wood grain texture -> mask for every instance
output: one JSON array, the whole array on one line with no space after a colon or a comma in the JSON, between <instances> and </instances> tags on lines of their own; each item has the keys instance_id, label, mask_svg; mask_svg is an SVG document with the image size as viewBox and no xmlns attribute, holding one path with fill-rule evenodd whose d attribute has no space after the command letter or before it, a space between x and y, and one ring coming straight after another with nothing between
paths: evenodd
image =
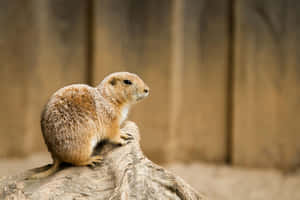
<instances>
[{"instance_id":1,"label":"wood grain texture","mask_svg":"<svg viewBox=\"0 0 300 200\"><path fill-rule=\"evenodd\" d=\"M272 0L256 0L252 1L244 0L238 0L236 8L236 37L234 95L234 121L233 160L234 164L261 167L276 167L286 169L294 168L300 165L300 122L300 109L299 105L300 99L300 83L299 50L300 42L299 38L300 30L298 23L300 19L300 5L299 1L293 0L286 1L282 0L270 1Z\"/></svg>"},{"instance_id":2,"label":"wood grain texture","mask_svg":"<svg viewBox=\"0 0 300 200\"><path fill-rule=\"evenodd\" d=\"M14 155L22 153L23 142L25 139L24 135L25 125L24 121L26 114L26 109L25 105L27 104L27 92L25 89L27 85L27 77L31 73L26 69L35 64L36 47L32 46L31 43L37 35L36 33L35 18L33 14L33 1L19 1L15 0L10 2L6 1L0 1L0 77L1 81L0 88L1 96L0 111L0 147L0 156L9 155Z\"/></svg>"},{"instance_id":3,"label":"wood grain texture","mask_svg":"<svg viewBox=\"0 0 300 200\"><path fill-rule=\"evenodd\" d=\"M170 67L171 41L170 35L171 23L171 11L172 1L168 0L148 0L144 1L134 0L101 0L99 1L94 1L94 13L95 17L94 22L94 47L93 84L96 85L109 73L117 71L129 71L137 74L150 86L150 97L145 101L134 106L129 117L138 124L143 132L142 146L147 155L156 161L161 161L165 160L164 149L167 139L169 127L168 116L169 118L170 89L171 65Z\"/></svg>"},{"instance_id":4,"label":"wood grain texture","mask_svg":"<svg viewBox=\"0 0 300 200\"><path fill-rule=\"evenodd\" d=\"M1 128L0 143L5 148L1 148L0 156L20 155L45 149L39 124L41 111L43 106L52 93L57 89L71 83L86 81L86 51L85 47L86 41L86 1L79 1L43 0L19 1L15 0L9 3L5 1L0 1L0 46L1 79L2 83L0 89L1 93L7 94L1 101L0 108L5 111L0 113Z\"/></svg>"},{"instance_id":5,"label":"wood grain texture","mask_svg":"<svg viewBox=\"0 0 300 200\"><path fill-rule=\"evenodd\" d=\"M0 179L0 199L25 199L29 200L42 199L95 199L99 200L104 199L115 200L138 199L147 199L151 200L158 199L162 200L166 199L183 200L202 200L207 199L204 195L200 194L183 180L179 177L169 172L163 168L153 163L144 156L139 145L140 136L138 128L133 122L127 122L121 130L125 134L130 134L133 138L128 144L121 147L108 144L100 145L95 153L99 153L105 158L101 164L93 169L86 167L66 167L52 176L44 179L36 180L23 180L29 175L33 173L29 171L19 175L11 177L4 177Z\"/></svg>"},{"instance_id":6,"label":"wood grain texture","mask_svg":"<svg viewBox=\"0 0 300 200\"><path fill-rule=\"evenodd\" d=\"M220 161L225 161L227 154L227 123L226 119L227 105L228 39L228 23L227 1L221 1L191 0L189 1L182 1L180 6L182 10L179 14L182 16L181 24L181 30L176 31L182 31L181 40L182 44L179 48L183 57L180 72L176 80L180 86L177 86L174 92L180 94L174 99L179 101L177 108L177 117L171 125L175 133L171 135L176 139L171 146L169 154L173 159L186 161L193 160ZM173 23L178 23L178 19Z\"/></svg>"}]
</instances>

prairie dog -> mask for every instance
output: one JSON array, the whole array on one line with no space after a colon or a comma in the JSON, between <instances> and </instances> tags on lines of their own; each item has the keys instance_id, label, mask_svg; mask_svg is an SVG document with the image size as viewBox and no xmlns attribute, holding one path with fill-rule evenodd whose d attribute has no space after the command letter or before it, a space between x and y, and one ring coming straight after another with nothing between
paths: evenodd
<instances>
[{"instance_id":1,"label":"prairie dog","mask_svg":"<svg viewBox=\"0 0 300 200\"><path fill-rule=\"evenodd\" d=\"M135 74L127 72L118 72L108 75L98 86L93 87L83 84L76 84L67 86L58 90L51 96L42 113L41 118L41 127L44 140L53 159L53 165L47 170L33 175L31 178L38 178L47 177L58 170L60 163L65 162L78 166L92 165L101 162L102 158L98 155L92 157L92 153L97 143L105 139L111 142L122 145L126 143L127 135L121 135L120 130L120 126L127 117L130 107L134 104L140 101L149 95L149 87Z\"/></svg>"}]
</instances>

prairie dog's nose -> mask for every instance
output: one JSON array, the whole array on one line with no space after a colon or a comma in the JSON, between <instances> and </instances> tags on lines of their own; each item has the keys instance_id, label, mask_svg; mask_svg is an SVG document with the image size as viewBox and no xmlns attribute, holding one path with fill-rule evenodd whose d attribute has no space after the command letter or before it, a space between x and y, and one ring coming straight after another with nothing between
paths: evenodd
<instances>
[{"instance_id":1,"label":"prairie dog's nose","mask_svg":"<svg viewBox=\"0 0 300 200\"><path fill-rule=\"evenodd\" d=\"M149 93L149 88L147 87L145 88L144 89L144 93L147 93L145 94Z\"/></svg>"}]
</instances>

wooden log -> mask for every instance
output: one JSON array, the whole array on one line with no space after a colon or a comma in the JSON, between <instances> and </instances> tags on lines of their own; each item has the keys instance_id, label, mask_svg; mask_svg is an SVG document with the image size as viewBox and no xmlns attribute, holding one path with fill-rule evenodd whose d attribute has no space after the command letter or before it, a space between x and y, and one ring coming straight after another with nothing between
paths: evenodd
<instances>
[{"instance_id":1,"label":"wooden log","mask_svg":"<svg viewBox=\"0 0 300 200\"><path fill-rule=\"evenodd\" d=\"M24 199L28 200L53 199L59 200L62 199L108 199L112 200L127 199L158 199L162 200L167 199L196 200L205 199L205 197L197 192L180 178L176 176L159 166L153 163L144 156L140 148L140 137L138 127L132 122L127 121L120 131L130 134L134 138L126 145L121 147L113 145L109 143L103 143L99 145L95 152L104 156L104 161L98 166L92 169L88 167L77 167L65 166L65 168L53 175L47 178L38 180L23 180L28 176L34 172L29 171L22 174L10 177L5 177L0 179L0 199Z\"/></svg>"},{"instance_id":2,"label":"wooden log","mask_svg":"<svg viewBox=\"0 0 300 200\"><path fill-rule=\"evenodd\" d=\"M293 0L289 1L247 0L236 1L236 25L235 25L236 37L235 65L234 95L233 164L252 166L255 167L275 167L285 169L291 169L299 166L300 162L300 122L300 107L298 106L300 101L300 84L299 49L300 43L299 38L300 28L297 23L300 19L300 5L299 1Z\"/></svg>"}]
</instances>

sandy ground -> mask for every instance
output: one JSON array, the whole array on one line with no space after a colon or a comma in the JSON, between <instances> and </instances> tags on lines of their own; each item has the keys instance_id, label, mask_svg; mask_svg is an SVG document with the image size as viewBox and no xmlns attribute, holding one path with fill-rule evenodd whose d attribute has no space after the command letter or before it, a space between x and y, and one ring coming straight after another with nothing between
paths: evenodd
<instances>
[{"instance_id":1,"label":"sandy ground","mask_svg":"<svg viewBox=\"0 0 300 200\"><path fill-rule=\"evenodd\" d=\"M187 165L179 164L172 164L166 167L170 170L180 176L196 189L205 194L212 199L221 200L300 200L300 170L297 171L291 174L284 174L276 170L250 169L222 166L217 166L200 163L195 163Z\"/></svg>"},{"instance_id":2,"label":"sandy ground","mask_svg":"<svg viewBox=\"0 0 300 200\"><path fill-rule=\"evenodd\" d=\"M219 200L300 200L300 168L298 171L288 174L284 174L278 171L274 170L251 169L222 166L218 166L201 163L195 163L186 165L178 163L175 163L164 166L181 177L192 186L200 192L203 193L211 199ZM49 155L44 153L39 153L25 159L4 159L0 160L0 176L11 175L29 169L47 164L51 162Z\"/></svg>"}]
</instances>

